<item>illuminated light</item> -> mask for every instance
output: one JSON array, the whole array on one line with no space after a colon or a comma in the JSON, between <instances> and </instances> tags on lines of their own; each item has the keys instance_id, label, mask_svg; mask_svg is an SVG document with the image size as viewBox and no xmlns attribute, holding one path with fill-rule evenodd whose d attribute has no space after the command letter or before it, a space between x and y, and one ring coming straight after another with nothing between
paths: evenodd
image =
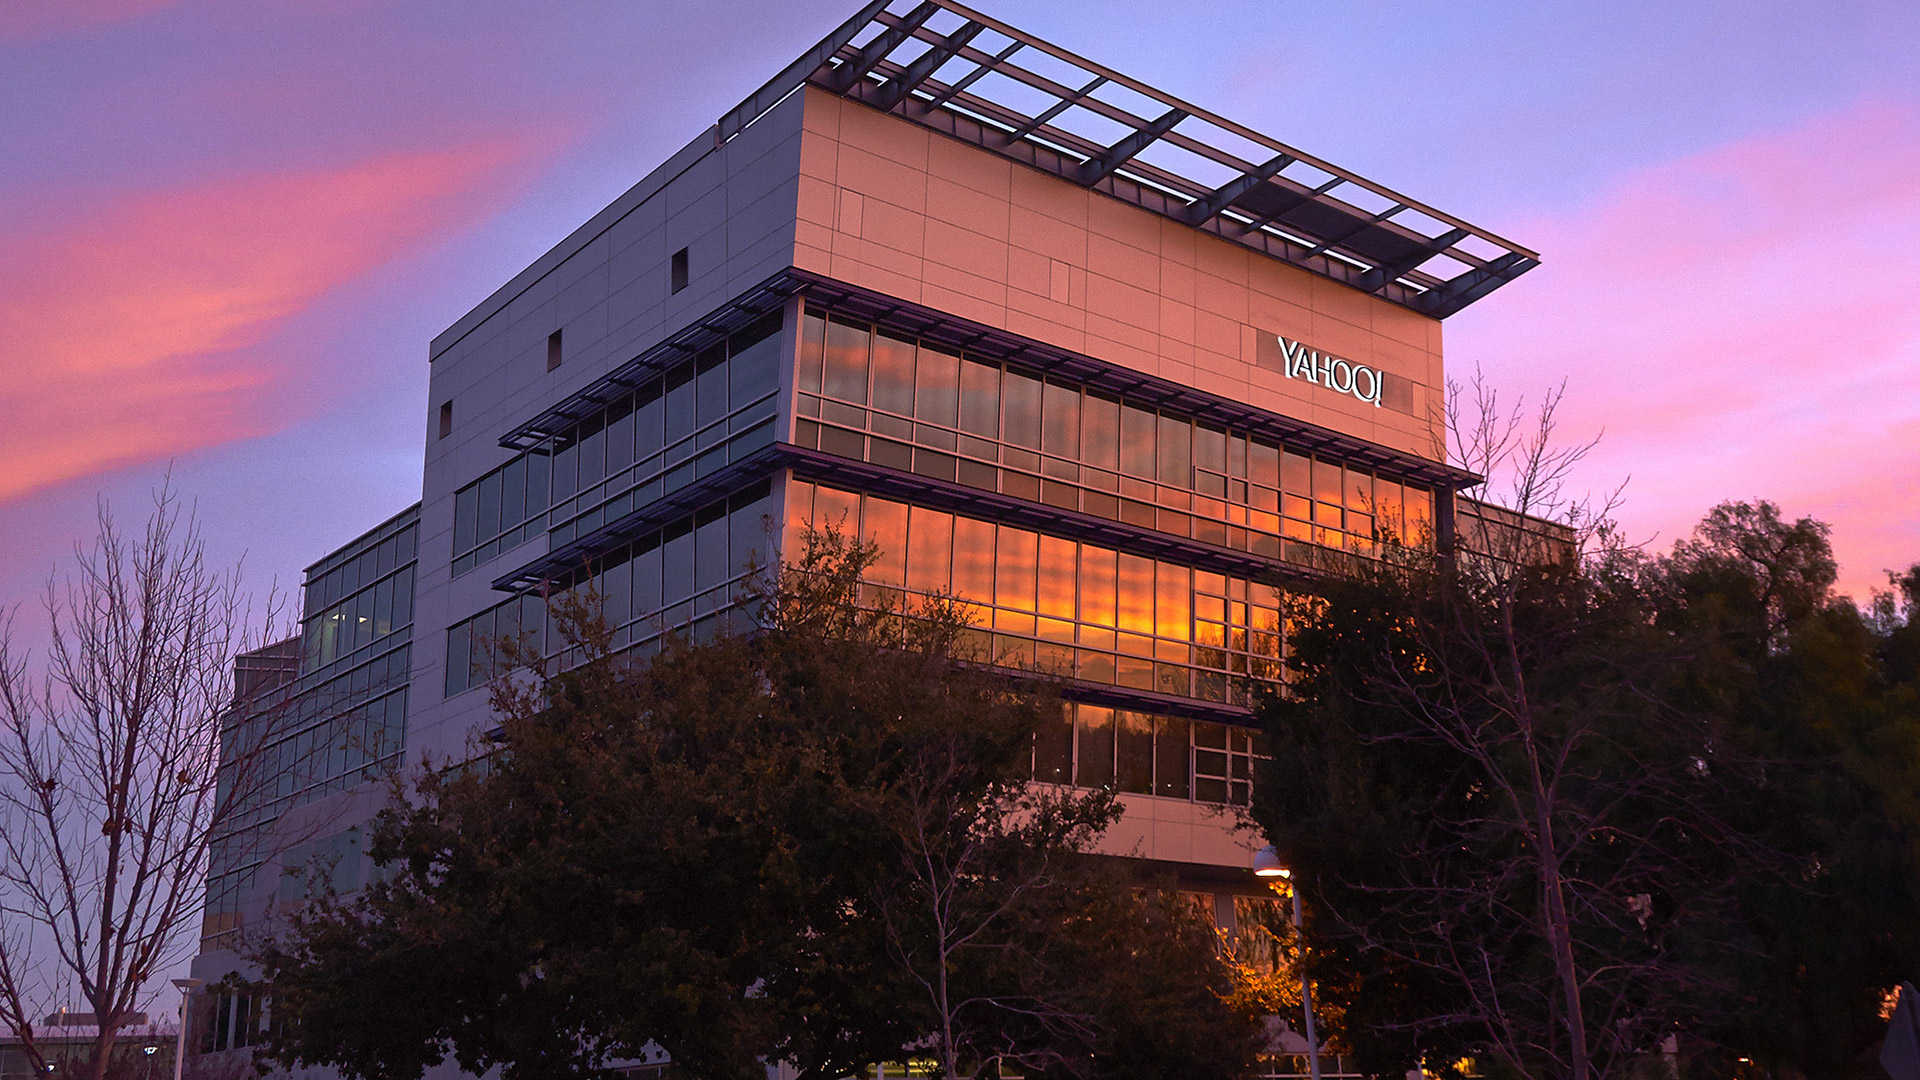
<instances>
[{"instance_id":1,"label":"illuminated light","mask_svg":"<svg viewBox=\"0 0 1920 1080\"><path fill-rule=\"evenodd\" d=\"M1289 879L1291 875L1290 870L1284 866L1274 847L1268 844L1255 852L1252 861L1252 872L1256 877Z\"/></svg>"}]
</instances>

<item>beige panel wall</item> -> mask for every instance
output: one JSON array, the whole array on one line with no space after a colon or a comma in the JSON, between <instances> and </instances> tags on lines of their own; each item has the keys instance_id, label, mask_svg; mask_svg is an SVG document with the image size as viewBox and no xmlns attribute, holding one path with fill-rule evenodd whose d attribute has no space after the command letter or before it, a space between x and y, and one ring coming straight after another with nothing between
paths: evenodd
<instances>
[{"instance_id":1,"label":"beige panel wall","mask_svg":"<svg viewBox=\"0 0 1920 1080\"><path fill-rule=\"evenodd\" d=\"M1422 456L1440 458L1441 343L1439 322L1270 259L1234 244L885 114L808 88L804 110L795 266ZM1282 334L1314 348L1399 375L1413 385L1412 414L1376 407L1255 365L1257 334Z\"/></svg>"},{"instance_id":2,"label":"beige panel wall","mask_svg":"<svg viewBox=\"0 0 1920 1080\"><path fill-rule=\"evenodd\" d=\"M1104 834L1094 848L1100 854L1135 857L1172 862L1250 869L1253 852L1264 843L1255 830L1246 827L1239 809L1146 795L1120 793L1123 816Z\"/></svg>"}]
</instances>

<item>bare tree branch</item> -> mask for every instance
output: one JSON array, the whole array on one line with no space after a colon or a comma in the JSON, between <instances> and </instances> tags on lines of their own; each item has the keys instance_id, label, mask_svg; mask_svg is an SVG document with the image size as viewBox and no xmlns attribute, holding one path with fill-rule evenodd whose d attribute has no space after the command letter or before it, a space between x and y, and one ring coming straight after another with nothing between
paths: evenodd
<instances>
[{"instance_id":1,"label":"bare tree branch","mask_svg":"<svg viewBox=\"0 0 1920 1080\"><path fill-rule=\"evenodd\" d=\"M119 1031L154 993L153 980L191 949L204 899L208 846L217 832L258 801L259 762L236 749L229 729L237 713L232 669L236 656L272 639L281 603L273 593L257 618L237 570L210 567L194 512L164 485L139 536L124 534L102 500L94 546L76 550L73 573L49 580L42 603L52 631L46 658L37 674L14 642L15 609L0 618L0 924L0 1018L43 1070L48 1063L33 1026L57 984L68 981L99 1022L90 1076L104 1078Z\"/></svg>"}]
</instances>

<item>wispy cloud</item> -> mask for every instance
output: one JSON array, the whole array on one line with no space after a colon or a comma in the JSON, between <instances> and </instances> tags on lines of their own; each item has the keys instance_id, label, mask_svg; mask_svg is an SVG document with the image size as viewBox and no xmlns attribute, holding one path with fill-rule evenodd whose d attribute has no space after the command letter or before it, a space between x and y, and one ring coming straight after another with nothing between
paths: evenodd
<instances>
[{"instance_id":1,"label":"wispy cloud","mask_svg":"<svg viewBox=\"0 0 1920 1080\"><path fill-rule=\"evenodd\" d=\"M496 209L485 195L534 149L527 140L496 139L447 149L384 154L339 167L232 177L177 190L103 197L66 220L0 239L0 425L0 503L50 484L131 463L153 460L291 425L300 419L286 390L306 377L291 360L263 349L276 328L338 286Z\"/></svg>"},{"instance_id":2,"label":"wispy cloud","mask_svg":"<svg viewBox=\"0 0 1920 1080\"><path fill-rule=\"evenodd\" d=\"M1913 109L1867 102L1789 130L1753 137L1631 175L1596 202L1565 216L1512 228L1545 253L1543 267L1450 325L1449 365L1457 373L1480 363L1504 388L1540 387L1569 376L1566 430L1578 434L1607 431L1589 474L1598 484L1632 474L1624 518L1630 529L1670 541L1720 499L1765 497L1832 522L1846 586L1858 594L1884 581L1880 571L1920 560L1920 302L1920 116Z\"/></svg>"}]
</instances>

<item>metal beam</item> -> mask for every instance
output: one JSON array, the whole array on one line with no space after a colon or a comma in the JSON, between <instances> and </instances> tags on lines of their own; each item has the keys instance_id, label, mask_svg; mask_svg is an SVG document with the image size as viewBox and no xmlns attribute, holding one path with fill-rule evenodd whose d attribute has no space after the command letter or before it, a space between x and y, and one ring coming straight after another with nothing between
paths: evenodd
<instances>
[{"instance_id":1,"label":"metal beam","mask_svg":"<svg viewBox=\"0 0 1920 1080\"><path fill-rule=\"evenodd\" d=\"M1090 73L1107 75L1110 80L1153 100L1181 109L1213 126L1276 152L1290 153L1300 160L1331 174L1339 175L1383 198L1403 202L1450 226L1472 228L1469 224L1443 212L1278 141L1265 134L1191 104L1179 98L984 15L957 0L938 0L943 7L961 17L983 22L991 29L1013 39L1025 39L1035 48ZM1527 250L1483 229L1474 229L1475 234L1510 250ZM1205 156L1207 150L1221 151L1196 142L1200 148L1189 146L1182 139L1181 145Z\"/></svg>"},{"instance_id":2,"label":"metal beam","mask_svg":"<svg viewBox=\"0 0 1920 1080\"><path fill-rule=\"evenodd\" d=\"M938 4L927 0L900 19L888 19L883 11L879 17L883 23L891 23L851 60L832 71L829 84L837 93L845 94L861 81L885 56L909 37L922 25L941 9Z\"/></svg>"},{"instance_id":3,"label":"metal beam","mask_svg":"<svg viewBox=\"0 0 1920 1080\"><path fill-rule=\"evenodd\" d=\"M1394 263L1374 267L1361 276L1358 287L1368 292L1374 292L1389 283L1417 269L1427 261L1471 235L1467 230L1455 228L1432 239L1422 250Z\"/></svg>"},{"instance_id":4,"label":"metal beam","mask_svg":"<svg viewBox=\"0 0 1920 1080\"><path fill-rule=\"evenodd\" d=\"M1049 123L1068 108L1076 104L1087 94L1107 82L1105 76L1097 76L1070 96L1061 98L1057 103L1019 127L1008 136L1008 142L1016 141L1029 135Z\"/></svg>"},{"instance_id":5,"label":"metal beam","mask_svg":"<svg viewBox=\"0 0 1920 1080\"><path fill-rule=\"evenodd\" d=\"M876 90L869 99L869 103L883 111L889 111L925 79L954 56L986 27L978 22L969 22L950 34L939 44L931 47L901 73Z\"/></svg>"},{"instance_id":6,"label":"metal beam","mask_svg":"<svg viewBox=\"0 0 1920 1080\"><path fill-rule=\"evenodd\" d=\"M983 60L974 60L976 69L934 95L928 103L929 108L937 108L987 74L998 69L999 65L1024 48L1026 43L1017 39L996 54ZM967 50L962 49L959 55L964 55Z\"/></svg>"},{"instance_id":7,"label":"metal beam","mask_svg":"<svg viewBox=\"0 0 1920 1080\"><path fill-rule=\"evenodd\" d=\"M1092 187L1107 177L1191 114L1182 109L1173 108L1145 127L1138 129L1110 147L1102 155L1084 163L1078 181L1084 186Z\"/></svg>"},{"instance_id":8,"label":"metal beam","mask_svg":"<svg viewBox=\"0 0 1920 1080\"><path fill-rule=\"evenodd\" d=\"M798 87L822 67L885 8L889 0L873 0L805 54L793 62L744 101L722 117L716 126L716 145L724 143Z\"/></svg>"},{"instance_id":9,"label":"metal beam","mask_svg":"<svg viewBox=\"0 0 1920 1080\"><path fill-rule=\"evenodd\" d=\"M1236 199L1251 191L1297 160L1290 154L1282 153L1260 166L1244 173L1188 206L1187 223L1197 226L1217 215Z\"/></svg>"},{"instance_id":10,"label":"metal beam","mask_svg":"<svg viewBox=\"0 0 1920 1080\"><path fill-rule=\"evenodd\" d=\"M1539 259L1517 252L1512 252L1493 261L1483 268L1473 270L1449 280L1443 285L1420 296L1417 303L1418 309L1436 318L1445 318L1502 285L1539 264Z\"/></svg>"},{"instance_id":11,"label":"metal beam","mask_svg":"<svg viewBox=\"0 0 1920 1080\"><path fill-rule=\"evenodd\" d=\"M1015 145L1004 140L1005 132L1017 129L1031 119L1025 114L992 101L967 93L949 94L954 108L999 125L993 130L1002 145L1010 146ZM1029 138L1030 143L1036 137L1057 148L1063 148L1086 160L1100 156L1108 147L1097 142L1061 129L1049 126L1034 131Z\"/></svg>"},{"instance_id":12,"label":"metal beam","mask_svg":"<svg viewBox=\"0 0 1920 1080\"><path fill-rule=\"evenodd\" d=\"M1113 82L1134 89L1155 100L1183 109L1206 123L1240 135L1260 145L1283 152L1385 199L1402 203L1450 226L1466 227L1497 246L1533 254L1486 230L1473 228L1458 219L1291 147L1085 60L1033 38L1032 46L1087 71L1103 75ZM1164 134L1163 141L1239 172L1250 170L1255 166L1211 144L1175 130ZM1055 98L1071 95L1072 89L1017 65L1009 65L1002 74ZM1081 104L1105 118L1133 127L1141 126L1142 119L1116 106L1090 96ZM991 28L1014 37L1024 36L951 0L936 0L948 10L963 17L979 18ZM1424 243L1426 236L1387 221L1378 227L1409 243ZM978 62L990 59L972 49L962 51L961 57ZM932 30L915 31L915 36L930 42L938 37ZM1366 215L1357 206L1346 208L1354 217ZM1469 265L1481 265L1482 260L1468 259Z\"/></svg>"},{"instance_id":13,"label":"metal beam","mask_svg":"<svg viewBox=\"0 0 1920 1080\"><path fill-rule=\"evenodd\" d=\"M1291 211L1306 202L1316 200L1341 184L1346 182L1346 178L1336 175L1318 187L1304 191L1302 198L1277 213L1269 214L1257 219L1252 219L1243 227L1242 232L1249 233L1258 232L1274 222L1281 216Z\"/></svg>"},{"instance_id":14,"label":"metal beam","mask_svg":"<svg viewBox=\"0 0 1920 1080\"><path fill-rule=\"evenodd\" d=\"M1385 210L1372 216L1336 238L1323 239L1307 252L1302 258L1311 258L1336 247L1378 225L1388 220L1395 215L1409 208L1404 204L1396 204Z\"/></svg>"},{"instance_id":15,"label":"metal beam","mask_svg":"<svg viewBox=\"0 0 1920 1080\"><path fill-rule=\"evenodd\" d=\"M978 13L964 0L873 0L854 23L843 27L809 55L821 60L802 78L821 89L969 142L1018 162L1090 187L1416 311L1432 313L1464 304L1531 266L1537 255L1377 184ZM1186 151L1224 169L1225 184L1172 163L1160 167L1142 156L1156 143ZM721 141L793 90L790 81L766 88L721 124ZM1060 117L1077 105L1117 125L1120 139L1091 138L1060 127ZM1439 240L1394 218L1403 208L1418 210L1450 232ZM1145 108L1104 100L1093 92L1105 85L1125 86L1148 99ZM1287 174L1296 163L1323 169L1323 183L1312 187ZM1455 236L1477 236L1495 250L1490 254L1461 248ZM1255 149L1229 148L1220 134L1248 139ZM1022 64L1034 49L1059 63ZM933 27L935 15L953 18L951 33ZM990 49L981 44L988 30L1002 35ZM1423 270L1428 261L1447 262L1447 272ZM1275 212L1245 210L1256 198ZM964 72L942 81L945 67ZM1021 85L1004 87L991 73ZM1043 94L1031 108L1029 90ZM1392 253L1367 258L1353 252ZM1375 197L1341 198L1368 191Z\"/></svg>"}]
</instances>

